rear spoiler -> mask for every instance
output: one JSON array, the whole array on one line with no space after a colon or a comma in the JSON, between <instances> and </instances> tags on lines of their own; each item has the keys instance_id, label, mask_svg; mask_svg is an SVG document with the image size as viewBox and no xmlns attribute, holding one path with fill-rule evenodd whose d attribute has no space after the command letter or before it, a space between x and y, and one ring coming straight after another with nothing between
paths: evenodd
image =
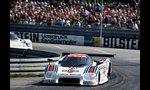
<instances>
[{"instance_id":1,"label":"rear spoiler","mask_svg":"<svg viewBox=\"0 0 150 90\"><path fill-rule=\"evenodd\" d=\"M88 53L78 53L81 54L85 54L92 57L92 56L103 57L111 57L115 58L116 56L116 54L100 54ZM62 55L63 56L71 54L77 54L75 53L67 52L63 52Z\"/></svg>"}]
</instances>

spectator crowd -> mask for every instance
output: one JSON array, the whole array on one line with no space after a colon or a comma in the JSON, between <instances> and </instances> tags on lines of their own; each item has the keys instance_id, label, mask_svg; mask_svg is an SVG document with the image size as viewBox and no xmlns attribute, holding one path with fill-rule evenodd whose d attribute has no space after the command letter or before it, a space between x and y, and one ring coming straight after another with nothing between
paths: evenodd
<instances>
[{"instance_id":1,"label":"spectator crowd","mask_svg":"<svg viewBox=\"0 0 150 90\"><path fill-rule=\"evenodd\" d=\"M86 2L80 2L80 1L72 3L68 3L55 1L54 3L50 3L49 1L39 1L31 0L28 2L20 0L15 0L17 1L10 2L10 22L16 23L27 24L36 24L43 25L41 24L52 25L70 26L87 27L85 26L92 27L99 27L101 23L101 19L102 20L104 27L110 26L114 26L114 28L123 28L127 27L127 28L135 30L139 30L140 28L140 2L135 2L137 1L133 0L131 4L127 3L128 4L123 4L119 3L116 5L111 5L107 2L102 6L102 4L98 2L94 5L94 3ZM103 14L102 12L102 8L103 6Z\"/></svg>"}]
</instances>

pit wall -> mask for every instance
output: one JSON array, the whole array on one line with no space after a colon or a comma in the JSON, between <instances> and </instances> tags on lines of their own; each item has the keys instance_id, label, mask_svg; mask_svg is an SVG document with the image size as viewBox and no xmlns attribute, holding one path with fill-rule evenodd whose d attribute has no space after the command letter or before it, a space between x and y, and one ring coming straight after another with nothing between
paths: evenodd
<instances>
[{"instance_id":1,"label":"pit wall","mask_svg":"<svg viewBox=\"0 0 150 90\"><path fill-rule=\"evenodd\" d=\"M106 47L115 48L132 49L140 49L140 39L129 39L117 38L101 37L84 36L67 35L54 34L40 33L23 32L13 32L18 35L19 38L25 39L29 39L33 42L46 43L58 44L75 45L89 46Z\"/></svg>"}]
</instances>

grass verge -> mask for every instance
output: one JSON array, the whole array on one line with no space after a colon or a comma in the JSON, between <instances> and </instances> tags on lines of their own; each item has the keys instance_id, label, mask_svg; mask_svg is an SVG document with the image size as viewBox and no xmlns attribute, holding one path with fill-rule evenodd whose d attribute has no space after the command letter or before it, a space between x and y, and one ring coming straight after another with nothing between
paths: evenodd
<instances>
[{"instance_id":1,"label":"grass verge","mask_svg":"<svg viewBox=\"0 0 150 90\"><path fill-rule=\"evenodd\" d=\"M30 74L10 74L10 78L23 77L44 77L44 74L42 73L38 74L40 75Z\"/></svg>"}]
</instances>

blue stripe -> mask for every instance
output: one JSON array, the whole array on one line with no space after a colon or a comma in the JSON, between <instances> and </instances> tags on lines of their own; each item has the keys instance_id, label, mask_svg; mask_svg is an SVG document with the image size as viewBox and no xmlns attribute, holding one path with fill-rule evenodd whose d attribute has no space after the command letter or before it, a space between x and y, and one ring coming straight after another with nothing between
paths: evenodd
<instances>
[{"instance_id":1,"label":"blue stripe","mask_svg":"<svg viewBox=\"0 0 150 90\"><path fill-rule=\"evenodd\" d=\"M55 73L55 67L56 65L54 64L53 70Z\"/></svg>"},{"instance_id":2,"label":"blue stripe","mask_svg":"<svg viewBox=\"0 0 150 90\"><path fill-rule=\"evenodd\" d=\"M48 64L47 66L46 64L45 72L46 74L47 70Z\"/></svg>"},{"instance_id":3,"label":"blue stripe","mask_svg":"<svg viewBox=\"0 0 150 90\"><path fill-rule=\"evenodd\" d=\"M57 67L57 64L55 69L57 70L55 70L57 74L58 65Z\"/></svg>"},{"instance_id":4,"label":"blue stripe","mask_svg":"<svg viewBox=\"0 0 150 90\"><path fill-rule=\"evenodd\" d=\"M92 66L89 66L86 73L88 73L91 67Z\"/></svg>"},{"instance_id":5,"label":"blue stripe","mask_svg":"<svg viewBox=\"0 0 150 90\"><path fill-rule=\"evenodd\" d=\"M84 73L87 71L88 65L85 69Z\"/></svg>"},{"instance_id":6,"label":"blue stripe","mask_svg":"<svg viewBox=\"0 0 150 90\"><path fill-rule=\"evenodd\" d=\"M93 72L94 73L96 73L97 67L96 65Z\"/></svg>"},{"instance_id":7,"label":"blue stripe","mask_svg":"<svg viewBox=\"0 0 150 90\"><path fill-rule=\"evenodd\" d=\"M97 74L99 67L98 65L96 72L96 76Z\"/></svg>"},{"instance_id":8,"label":"blue stripe","mask_svg":"<svg viewBox=\"0 0 150 90\"><path fill-rule=\"evenodd\" d=\"M50 65L48 63L47 71L49 71Z\"/></svg>"},{"instance_id":9,"label":"blue stripe","mask_svg":"<svg viewBox=\"0 0 150 90\"><path fill-rule=\"evenodd\" d=\"M57 70L58 66L56 64L55 69L56 74L57 72Z\"/></svg>"},{"instance_id":10,"label":"blue stripe","mask_svg":"<svg viewBox=\"0 0 150 90\"><path fill-rule=\"evenodd\" d=\"M90 66L87 66L84 72L85 73L87 73L87 71Z\"/></svg>"}]
</instances>

